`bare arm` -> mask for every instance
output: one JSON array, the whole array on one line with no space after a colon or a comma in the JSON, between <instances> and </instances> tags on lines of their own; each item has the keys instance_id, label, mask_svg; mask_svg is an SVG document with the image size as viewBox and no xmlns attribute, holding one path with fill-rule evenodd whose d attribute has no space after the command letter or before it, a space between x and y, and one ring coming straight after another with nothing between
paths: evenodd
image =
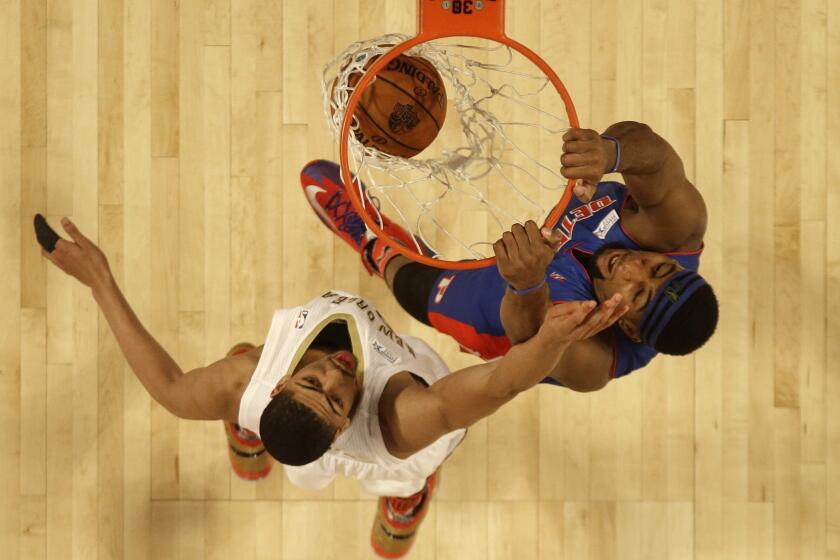
<instances>
[{"instance_id":1,"label":"bare arm","mask_svg":"<svg viewBox=\"0 0 840 560\"><path fill-rule=\"evenodd\" d=\"M624 227L647 248L661 251L694 250L699 248L706 228L707 217L705 205L699 192L687 178L682 161L671 145L643 123L624 121L610 126L603 134L617 138L620 148L620 160L618 169L639 208L637 213L626 212L621 216ZM582 180L574 192L581 198L586 199L606 172L613 168L617 155L615 142L601 138L595 130L573 129L564 134L564 141L561 172L568 178Z\"/></svg>"},{"instance_id":2,"label":"bare arm","mask_svg":"<svg viewBox=\"0 0 840 560\"><path fill-rule=\"evenodd\" d=\"M223 419L236 420L238 407L237 388L240 376L234 375L245 366L250 357L243 355L228 358L186 374L143 326L120 291L112 275L106 258L99 248L79 232L75 225L68 220L62 222L64 229L74 241L58 240L52 252L41 251L52 263L90 288L96 301L109 324L129 365L153 398L176 416L193 419Z\"/></svg>"},{"instance_id":3,"label":"bare arm","mask_svg":"<svg viewBox=\"0 0 840 560\"><path fill-rule=\"evenodd\" d=\"M594 302L575 302L551 307L538 333L526 342L515 346L500 360L465 368L453 373L427 388L416 385L408 386L396 396L387 420L394 453L405 457L430 444L443 435L459 428L464 428L489 415L520 393L534 386L555 368L571 342L587 338L614 323L626 309L618 296L593 310Z\"/></svg>"},{"instance_id":4,"label":"bare arm","mask_svg":"<svg viewBox=\"0 0 840 560\"><path fill-rule=\"evenodd\" d=\"M605 331L589 338L571 343L550 376L566 388L579 392L590 392L602 389L611 379L614 359L613 340L609 332Z\"/></svg>"},{"instance_id":5,"label":"bare arm","mask_svg":"<svg viewBox=\"0 0 840 560\"><path fill-rule=\"evenodd\" d=\"M517 344L525 341L532 337L538 330L546 313L552 306L547 285L543 285L539 290L528 294L517 295L509 287L506 291L501 303L500 312L500 318L506 334L512 344Z\"/></svg>"},{"instance_id":6,"label":"bare arm","mask_svg":"<svg viewBox=\"0 0 840 560\"><path fill-rule=\"evenodd\" d=\"M541 231L534 222L530 221L523 226L516 223L494 246L499 272L509 284L500 306L500 318L506 334L513 344L524 342L537 333L548 310L553 306L547 284L529 293L515 293L514 289L524 289L544 281L547 267L555 255L556 247L548 230ZM600 389L609 381L613 362L613 351L611 337L604 332L596 336L571 342L550 375L564 386L572 390L586 392Z\"/></svg>"},{"instance_id":7,"label":"bare arm","mask_svg":"<svg viewBox=\"0 0 840 560\"><path fill-rule=\"evenodd\" d=\"M515 224L494 245L494 251L499 272L508 285L500 306L500 318L506 335L513 345L525 341L536 334L552 304L545 280L547 267L555 255L555 251L544 239L536 222L528 221L525 225ZM536 286L540 287L526 293L517 294L514 290L527 290Z\"/></svg>"}]
</instances>

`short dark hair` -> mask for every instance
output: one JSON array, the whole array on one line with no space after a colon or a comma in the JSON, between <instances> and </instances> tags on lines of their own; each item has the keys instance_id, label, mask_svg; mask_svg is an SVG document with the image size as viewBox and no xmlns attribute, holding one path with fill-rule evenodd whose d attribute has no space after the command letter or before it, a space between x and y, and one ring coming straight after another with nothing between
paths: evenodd
<instances>
[{"instance_id":1,"label":"short dark hair","mask_svg":"<svg viewBox=\"0 0 840 560\"><path fill-rule=\"evenodd\" d=\"M288 391L282 391L272 399L262 413L260 420L260 436L269 454L282 464L293 466L301 466L317 460L328 450L332 443L337 430L328 424L312 410L294 399Z\"/></svg>"},{"instance_id":2,"label":"short dark hair","mask_svg":"<svg viewBox=\"0 0 840 560\"><path fill-rule=\"evenodd\" d=\"M655 342L654 348L661 353L672 355L688 355L703 346L712 336L717 326L719 314L718 301L711 287L706 283L689 296L664 327Z\"/></svg>"}]
</instances>

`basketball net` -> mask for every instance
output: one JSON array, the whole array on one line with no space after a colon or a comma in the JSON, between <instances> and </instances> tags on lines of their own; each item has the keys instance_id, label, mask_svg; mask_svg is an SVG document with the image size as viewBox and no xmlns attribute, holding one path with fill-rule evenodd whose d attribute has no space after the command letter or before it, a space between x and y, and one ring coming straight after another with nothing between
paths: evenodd
<instances>
[{"instance_id":1,"label":"basketball net","mask_svg":"<svg viewBox=\"0 0 840 560\"><path fill-rule=\"evenodd\" d=\"M359 124L354 116L349 139L350 169L357 187L363 182L367 195L360 198L365 210L381 228L383 214L412 234L414 245L404 255L441 267L473 268L477 261L486 264L493 255L492 244L514 224L533 220L542 226L561 199L568 182L560 173L561 137L571 124L564 103L545 74L510 46L482 39L461 37L420 43L403 54L421 57L432 63L444 80L448 105L445 126L431 145L415 157L405 158L390 155L355 139ZM348 103L358 79L375 60L409 38L405 35L389 34L350 45L323 69L322 86L327 123L338 141ZM415 255L431 256L436 263Z\"/></svg>"}]
</instances>

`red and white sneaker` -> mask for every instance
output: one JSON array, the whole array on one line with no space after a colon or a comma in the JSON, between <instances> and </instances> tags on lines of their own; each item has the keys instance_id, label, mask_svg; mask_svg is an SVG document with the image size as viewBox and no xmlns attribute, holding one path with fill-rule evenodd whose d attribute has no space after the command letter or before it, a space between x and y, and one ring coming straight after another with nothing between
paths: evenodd
<instances>
[{"instance_id":1,"label":"red and white sneaker","mask_svg":"<svg viewBox=\"0 0 840 560\"><path fill-rule=\"evenodd\" d=\"M385 558L399 558L408 553L412 546L419 526L427 514L438 480L439 472L435 472L427 478L426 483L421 491L407 498L389 497L383 497L379 498L371 536L371 545L378 556Z\"/></svg>"},{"instance_id":2,"label":"red and white sneaker","mask_svg":"<svg viewBox=\"0 0 840 560\"><path fill-rule=\"evenodd\" d=\"M308 201L322 222L361 255L362 264L369 274L375 274L381 277L388 262L399 253L391 249L387 244L379 242L377 237L370 231L352 205L341 177L340 166L333 162L325 160L314 160L306 165L301 173L301 184ZM380 212L381 227L391 238L408 247L416 247L414 239L405 229ZM423 255L434 256L434 252L418 239ZM362 192L362 196L367 197L365 184L359 182ZM366 203L374 206L369 198Z\"/></svg>"}]
</instances>

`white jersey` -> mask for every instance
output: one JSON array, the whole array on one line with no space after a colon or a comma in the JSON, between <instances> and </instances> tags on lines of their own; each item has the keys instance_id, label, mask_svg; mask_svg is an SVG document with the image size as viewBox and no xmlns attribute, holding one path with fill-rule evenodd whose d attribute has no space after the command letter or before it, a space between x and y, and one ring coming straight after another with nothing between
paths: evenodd
<instances>
[{"instance_id":1,"label":"white jersey","mask_svg":"<svg viewBox=\"0 0 840 560\"><path fill-rule=\"evenodd\" d=\"M424 342L415 338L396 335L374 306L360 297L335 290L326 293L303 306L275 311L267 338L259 361L240 402L239 425L258 434L261 414L271 400L270 394L280 379L294 370L304 353L324 327L335 321L346 321L352 345L352 351L358 361L357 374L361 387L360 399L349 426L322 457L312 463L297 467L284 465L287 475L295 485L315 490L326 487L338 473L356 478L367 492L377 495L408 496L422 489L425 481L460 443L467 431L459 430L445 435L407 459L396 458L387 451L382 435L378 413L379 399L389 379L399 372L411 372L430 385L449 374L449 370L439 356Z\"/></svg>"}]
</instances>

